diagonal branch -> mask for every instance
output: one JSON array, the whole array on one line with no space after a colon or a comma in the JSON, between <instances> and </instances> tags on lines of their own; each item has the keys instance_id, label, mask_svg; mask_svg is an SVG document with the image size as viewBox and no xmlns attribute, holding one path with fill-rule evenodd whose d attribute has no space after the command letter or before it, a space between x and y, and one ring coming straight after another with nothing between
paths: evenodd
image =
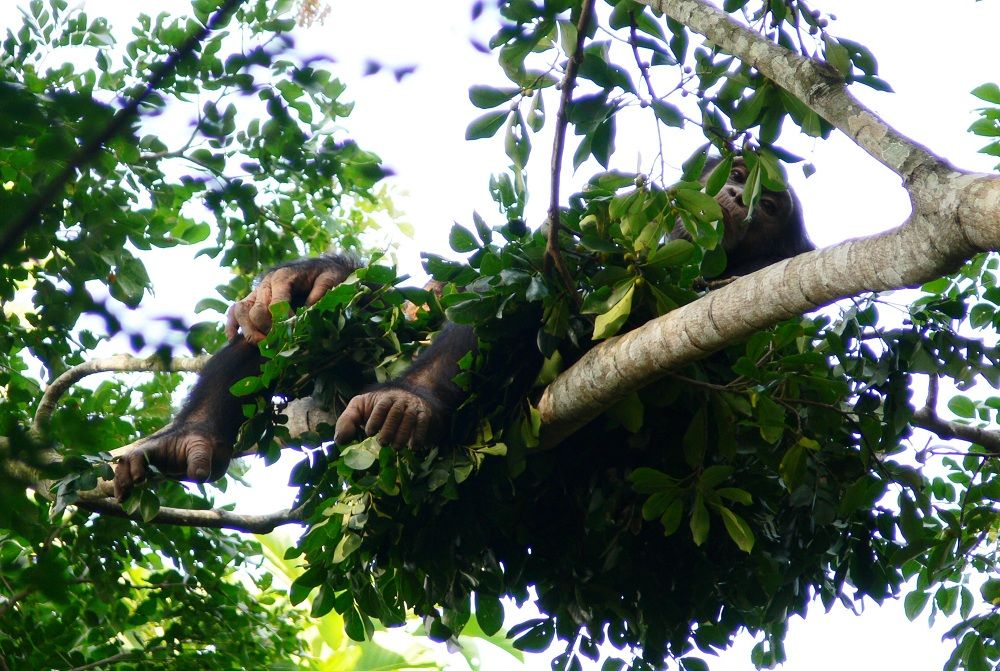
<instances>
[{"instance_id":1,"label":"diagonal branch","mask_svg":"<svg viewBox=\"0 0 1000 671\"><path fill-rule=\"evenodd\" d=\"M768 42L702 0L636 0L660 10L704 35L708 40L740 58L794 94L903 178L914 209L909 219L894 230L786 260L742 278L694 302L594 348L546 388L539 403L544 445L556 444L629 393L658 379L669 371L702 358L761 329L862 291L879 291L914 286L951 272L977 253L1000 248L1000 177L959 172L918 144L895 131L849 94L843 81L832 76L828 67Z\"/></svg>"}]
</instances>

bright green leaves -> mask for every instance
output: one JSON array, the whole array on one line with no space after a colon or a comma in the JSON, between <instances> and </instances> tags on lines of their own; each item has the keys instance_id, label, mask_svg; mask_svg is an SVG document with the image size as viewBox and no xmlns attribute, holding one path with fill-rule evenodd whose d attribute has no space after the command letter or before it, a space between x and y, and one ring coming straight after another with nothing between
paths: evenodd
<instances>
[{"instance_id":1,"label":"bright green leaves","mask_svg":"<svg viewBox=\"0 0 1000 671\"><path fill-rule=\"evenodd\" d=\"M378 460L380 452L382 448L375 436L371 436L362 441L343 450L341 454L341 458L346 466L354 470L364 470L370 467Z\"/></svg>"},{"instance_id":2,"label":"bright green leaves","mask_svg":"<svg viewBox=\"0 0 1000 671\"><path fill-rule=\"evenodd\" d=\"M479 248L479 243L470 231L456 224L452 228L449 235L449 244L454 251L461 253L473 252Z\"/></svg>"},{"instance_id":3,"label":"bright green leaves","mask_svg":"<svg viewBox=\"0 0 1000 671\"><path fill-rule=\"evenodd\" d=\"M611 298L607 301L609 305L606 311L599 314L595 320L593 335L594 340L604 339L616 334L624 324L631 312L633 295L635 290L635 280L622 283L612 294Z\"/></svg>"},{"instance_id":4,"label":"bright green leaves","mask_svg":"<svg viewBox=\"0 0 1000 671\"><path fill-rule=\"evenodd\" d=\"M986 83L971 91L973 95L993 106L991 107L982 107L977 110L979 117L969 128L969 132L983 137L990 138L990 143L979 150L981 153L1000 158L1000 134L1000 86L994 83Z\"/></svg>"}]
</instances>

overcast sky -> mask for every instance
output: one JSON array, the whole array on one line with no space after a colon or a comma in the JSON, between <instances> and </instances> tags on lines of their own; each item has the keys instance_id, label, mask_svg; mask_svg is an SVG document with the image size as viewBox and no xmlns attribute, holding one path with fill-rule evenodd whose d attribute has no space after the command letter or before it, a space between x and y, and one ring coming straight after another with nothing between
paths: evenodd
<instances>
[{"instance_id":1,"label":"overcast sky","mask_svg":"<svg viewBox=\"0 0 1000 671\"><path fill-rule=\"evenodd\" d=\"M488 177L508 164L499 141L465 142L464 128L479 112L468 102L467 89L472 83L504 84L492 57L473 51L468 38L488 27L470 25L467 2L335 1L326 23L299 34L298 48L307 53L322 53L338 59L332 71L348 83L347 95L358 103L345 128L364 148L376 151L396 174L390 179L395 199L417 231L416 241L400 241L400 259L407 271L419 273L419 251L446 252L448 231L453 221L468 223L473 209L499 220L487 190ZM961 168L989 171L995 161L976 152L986 141L965 132L979 103L968 91L979 84L1000 79L996 47L1000 8L997 2L908 0L846 1L813 5L838 12L830 31L869 46L879 61L880 75L896 89L891 95L856 86L851 90L892 125ZM815 165L818 172L807 180L795 166L789 169L789 178L803 202L809 234L820 247L897 226L909 213L908 200L896 177L836 132L830 142L786 134L781 143ZM940 641L943 624L929 631L923 621L907 624L899 602L880 608L869 605L860 619L840 609L825 615L817 604L806 622L794 617L788 638L786 671L830 671L844 669L941 669L952 647ZM190 250L172 250L150 269L158 292L142 316L190 314L189 308L214 282L210 263L198 264L197 281L178 287L177 264L186 264ZM639 122L619 124L617 165L625 170L648 165L656 153L653 127ZM535 142L531 167L529 224L538 224L545 210L549 139ZM710 664L714 671L750 670L749 651L754 642L743 636L732 650ZM361 78L362 63L369 58L393 65L417 65L416 72L398 83L386 74ZM665 135L674 168L703 140L696 131ZM87 12L105 15L116 22L145 4L88 0ZM255 496L241 497L240 509L267 513L283 505L276 487L263 496L258 486ZM0 33L10 26L15 2L0 2ZM278 484L286 477L271 470L255 474L254 481ZM172 0L148 6L149 11L182 7L186 4ZM531 666L548 668L540 658Z\"/></svg>"}]
</instances>

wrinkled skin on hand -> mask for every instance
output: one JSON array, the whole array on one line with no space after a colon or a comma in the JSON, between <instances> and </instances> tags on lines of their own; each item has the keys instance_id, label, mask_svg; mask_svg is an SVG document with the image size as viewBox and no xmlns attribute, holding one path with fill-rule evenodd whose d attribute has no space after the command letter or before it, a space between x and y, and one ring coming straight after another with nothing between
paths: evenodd
<instances>
[{"instance_id":1,"label":"wrinkled skin on hand","mask_svg":"<svg viewBox=\"0 0 1000 671\"><path fill-rule=\"evenodd\" d=\"M335 431L335 443L345 444L357 439L360 428L367 436L377 435L380 443L399 449L406 445L412 448L420 447L426 439L430 430L439 420L433 404L416 393L400 388L385 387L353 397L338 419Z\"/></svg>"},{"instance_id":2,"label":"wrinkled skin on hand","mask_svg":"<svg viewBox=\"0 0 1000 671\"><path fill-rule=\"evenodd\" d=\"M150 467L173 479L201 482L217 480L225 474L232 456L232 447L224 445L216 438L207 433L185 427L168 428L154 435L141 445L122 456L116 464L114 480L114 495L120 501L124 501L137 485L144 483L152 471Z\"/></svg>"},{"instance_id":3,"label":"wrinkled skin on hand","mask_svg":"<svg viewBox=\"0 0 1000 671\"><path fill-rule=\"evenodd\" d=\"M342 282L352 270L342 262L325 256L315 259L307 259L277 268L264 276L257 287L247 296L230 307L227 315L226 334L230 339L240 331L249 342L258 343L264 339L273 324L269 308L273 304L288 301L293 307L310 306L317 302L323 295Z\"/></svg>"}]
</instances>

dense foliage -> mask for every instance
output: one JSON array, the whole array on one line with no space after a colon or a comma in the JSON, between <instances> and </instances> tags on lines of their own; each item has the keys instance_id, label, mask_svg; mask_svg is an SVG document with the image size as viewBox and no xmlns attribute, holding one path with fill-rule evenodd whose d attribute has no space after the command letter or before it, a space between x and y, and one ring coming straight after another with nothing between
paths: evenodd
<instances>
[{"instance_id":1,"label":"dense foliage","mask_svg":"<svg viewBox=\"0 0 1000 671\"><path fill-rule=\"evenodd\" d=\"M914 376L950 378L963 391L979 380L1000 385L999 355L989 333L1000 325L996 257L979 256L954 276L929 283L892 323L879 316L889 303L874 295L761 332L633 394L553 449L541 450L533 394L596 343L701 297L725 267L717 193L738 150L747 162L750 206L764 188L783 189L782 161L799 160L778 146L785 119L808 135L826 136L831 126L793 97L718 49L692 45L686 28L628 0L613 2L581 27L579 2L501 3L501 27L492 42L511 87L473 87L470 100L486 112L468 127L469 140L503 134L510 167L490 182L499 217L479 216L450 235L465 263L428 255L426 269L444 284L443 296L401 287L395 270L381 257L295 319L279 322L262 345L264 369L234 389L248 395L275 382L282 398L311 394L336 408L369 382L397 374L444 317L475 326L481 348L464 360L460 381L474 393L454 419L450 441L426 452L393 451L370 439L352 446L329 445L326 431L303 439L306 458L292 473L307 531L286 557L304 562L288 596L292 605L308 600L314 618L337 611L355 641L417 613L432 638L451 641L474 625L490 636L505 626L500 598L535 599L541 618L507 624L515 646L530 652L563 645L553 668L577 669L607 641L623 652L604 667L705 669L700 653L726 648L738 630L764 633L752 659L761 668L782 662L786 621L816 597L826 606L894 596L915 576L906 612L961 613L950 668L984 669L1000 659L996 579L984 580L978 597L967 581L969 570L993 575L1000 473L985 446L958 447L928 476L911 457ZM148 98L145 113L180 114L202 92L190 141L172 148L131 119L126 133L82 161L79 150L119 112L118 95L141 95L146 71L197 29L220 3L198 0L192 19L142 18L122 56L103 21L35 0L23 26L3 42L0 106L19 112L0 119L0 209L13 223L62 164L80 168L21 239L2 243L0 345L0 454L8 464L0 490L0 655L10 667L78 666L109 658L137 668L249 668L301 659L300 622L260 570L233 576L237 566L259 562L259 546L213 530L130 523L70 506L108 468L95 456L150 432L167 418L175 375L132 387L115 381L71 390L50 424L28 432L41 392L37 368L50 380L118 330L117 304L137 305L149 287L140 252L187 242L239 274L220 296L234 299L263 265L331 244L358 250L379 171L377 159L332 132L334 120L350 111L328 71L287 51L287 2L249 2L228 22L246 41L213 31ZM610 163L619 113L638 106L654 124L700 126L708 143L685 162L681 181L610 171L595 174L561 211L560 247L574 285L544 273L545 234L524 226L525 178L534 134L560 116L552 91L577 43L583 44L576 94L564 115L579 138L572 164ZM827 34L827 20L800 2L725 2L784 48L821 56L847 80L885 90L872 54L862 45ZM167 483L133 498L127 509L152 520L161 506L200 508L211 502ZM288 435L263 406L247 423L241 440L273 458ZM947 407L966 423L995 422L1000 400L955 394ZM51 66L51 54L72 45L94 50L96 71ZM53 491L25 491L25 464L58 481ZM191 341L196 348L219 343L214 327L199 327ZM973 130L992 138L995 110L987 108ZM700 182L711 144L723 160ZM60 449L63 463L45 465L44 446ZM664 241L680 225L695 239ZM405 320L405 300L427 308ZM988 103L1000 102L988 85L977 92ZM659 72L672 73L681 83L663 87ZM103 329L80 318L102 316Z\"/></svg>"},{"instance_id":2,"label":"dense foliage","mask_svg":"<svg viewBox=\"0 0 1000 671\"><path fill-rule=\"evenodd\" d=\"M354 250L369 222L370 188L381 174L376 158L334 134L334 121L350 112L341 83L288 51L289 3L256 2L219 18L230 30L211 33L143 102L144 120L128 117L125 131L87 156L81 150L115 118L127 100L143 95L150 72L204 23L218 3L198 2L189 17L141 16L127 44L120 45L106 20L67 8L65 0L29 3L20 27L7 33L0 46L0 204L3 265L0 280L0 457L8 464L43 466L46 477L64 476L54 496L25 489L24 470L0 470L0 657L7 668L75 668L111 658L121 668L260 668L303 652L300 618L270 586L270 575L237 569L261 563L257 543L203 528L161 527L135 535L135 523L67 508L77 491L94 487L96 456L153 431L167 421L178 375L161 375L138 384L122 380L72 388L45 431L44 444L57 445L68 462L49 466L29 428L40 397L39 370L49 380L90 357L102 341L119 332L121 308L137 306L151 288L142 255L155 248L202 243L200 250L239 274L219 291L226 300L241 295L260 268L294 254L323 250L333 243ZM197 119L175 147L146 125ZM19 238L8 237L52 183L59 189ZM164 506L209 507L173 486L158 491ZM214 322L194 329L189 340L195 350L221 342ZM224 301L207 297L199 309L225 310ZM57 177L66 165L76 165L70 180L59 184ZM133 346L143 346L142 333L129 333Z\"/></svg>"}]
</instances>

